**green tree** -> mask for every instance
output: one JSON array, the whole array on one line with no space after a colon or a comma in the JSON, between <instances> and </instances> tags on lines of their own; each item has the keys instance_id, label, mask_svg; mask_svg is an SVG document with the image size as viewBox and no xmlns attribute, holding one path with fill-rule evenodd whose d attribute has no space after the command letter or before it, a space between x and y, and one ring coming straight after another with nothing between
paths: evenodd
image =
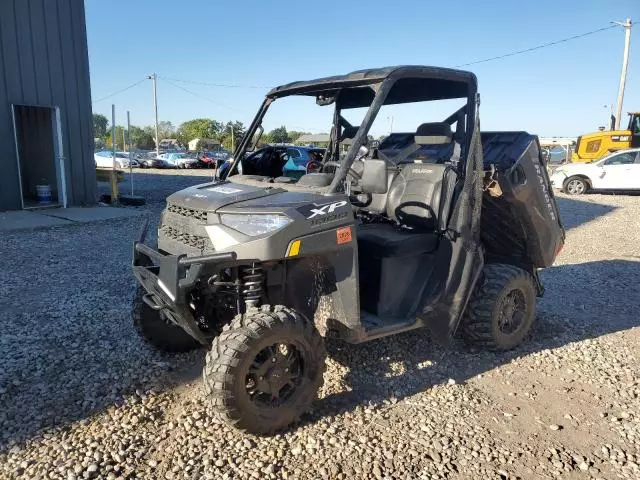
<instances>
[{"instance_id":1,"label":"green tree","mask_svg":"<svg viewBox=\"0 0 640 480\"><path fill-rule=\"evenodd\" d=\"M293 130L295 131L289 131L288 133L289 137L289 141L293 143L294 142L300 137L303 135L306 135L310 133L310 132L297 131Z\"/></svg>"},{"instance_id":2,"label":"green tree","mask_svg":"<svg viewBox=\"0 0 640 480\"><path fill-rule=\"evenodd\" d=\"M108 120L106 116L99 114L93 113L93 134L94 138L99 138L104 139L107 134Z\"/></svg>"},{"instance_id":3,"label":"green tree","mask_svg":"<svg viewBox=\"0 0 640 480\"><path fill-rule=\"evenodd\" d=\"M124 128L121 126L116 126L116 150L120 151L124 151ZM106 135L105 140L105 148L109 149L113 149L112 135L112 131L110 128Z\"/></svg>"},{"instance_id":4,"label":"green tree","mask_svg":"<svg viewBox=\"0 0 640 480\"><path fill-rule=\"evenodd\" d=\"M287 143L291 141L288 133L284 125L280 127L273 130L268 133L269 138L271 143Z\"/></svg>"},{"instance_id":5,"label":"green tree","mask_svg":"<svg viewBox=\"0 0 640 480\"><path fill-rule=\"evenodd\" d=\"M246 130L242 122L238 121L233 122L229 121L224 126L218 137L220 142L224 148L231 150L238 145L245 134ZM232 133L232 128L233 130L233 136Z\"/></svg>"},{"instance_id":6,"label":"green tree","mask_svg":"<svg viewBox=\"0 0 640 480\"><path fill-rule=\"evenodd\" d=\"M192 120L182 123L177 130L176 137L181 144L185 145L192 140L196 138L209 139L216 139L224 128L221 122L209 119L202 118Z\"/></svg>"},{"instance_id":7,"label":"green tree","mask_svg":"<svg viewBox=\"0 0 640 480\"><path fill-rule=\"evenodd\" d=\"M155 144L153 136L143 129L139 127L135 126L131 126L130 133L131 138L131 142L134 148L143 149L151 149L155 148Z\"/></svg>"}]
</instances>

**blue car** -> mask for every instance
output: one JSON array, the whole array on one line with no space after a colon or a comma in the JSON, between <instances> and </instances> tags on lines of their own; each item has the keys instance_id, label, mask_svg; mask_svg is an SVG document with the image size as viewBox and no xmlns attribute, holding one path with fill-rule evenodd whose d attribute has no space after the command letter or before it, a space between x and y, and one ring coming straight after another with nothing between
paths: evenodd
<instances>
[{"instance_id":1,"label":"blue car","mask_svg":"<svg viewBox=\"0 0 640 480\"><path fill-rule=\"evenodd\" d=\"M243 158L233 173L239 173L247 175L258 175L273 178L285 176L297 179L306 173L316 171L321 165L325 149L312 147L284 146L273 146L269 145L250 153ZM231 160L227 160L220 168L218 175L220 179L225 175L231 164Z\"/></svg>"},{"instance_id":2,"label":"blue car","mask_svg":"<svg viewBox=\"0 0 640 480\"><path fill-rule=\"evenodd\" d=\"M305 147L299 147L287 147L286 152L286 162L283 168L283 176L298 178L307 173L317 170L320 166L325 152L325 148Z\"/></svg>"}]
</instances>

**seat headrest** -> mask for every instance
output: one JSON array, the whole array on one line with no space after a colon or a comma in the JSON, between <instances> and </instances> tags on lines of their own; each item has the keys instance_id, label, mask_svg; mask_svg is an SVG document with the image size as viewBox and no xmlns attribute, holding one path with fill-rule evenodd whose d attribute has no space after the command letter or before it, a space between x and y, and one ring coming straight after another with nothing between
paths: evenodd
<instances>
[{"instance_id":1,"label":"seat headrest","mask_svg":"<svg viewBox=\"0 0 640 480\"><path fill-rule=\"evenodd\" d=\"M350 127L345 127L341 136L341 140L350 139L354 138L359 128L358 126L348 126Z\"/></svg>"},{"instance_id":2,"label":"seat headrest","mask_svg":"<svg viewBox=\"0 0 640 480\"><path fill-rule=\"evenodd\" d=\"M433 123L426 123L422 124L417 128L414 140L417 145L438 145L451 143L453 137L451 127L449 124L441 122L435 122Z\"/></svg>"}]
</instances>

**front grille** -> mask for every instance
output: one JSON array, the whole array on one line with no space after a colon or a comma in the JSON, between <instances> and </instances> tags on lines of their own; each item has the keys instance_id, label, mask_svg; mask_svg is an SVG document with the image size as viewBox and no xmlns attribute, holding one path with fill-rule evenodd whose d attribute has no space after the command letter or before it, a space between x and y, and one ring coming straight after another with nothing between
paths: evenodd
<instances>
[{"instance_id":1,"label":"front grille","mask_svg":"<svg viewBox=\"0 0 640 480\"><path fill-rule=\"evenodd\" d=\"M182 243L188 246L203 250L207 247L207 238L202 236L194 235L189 233L183 232L176 228L172 227L168 225L162 225L160 228L161 233L168 238Z\"/></svg>"},{"instance_id":2,"label":"front grille","mask_svg":"<svg viewBox=\"0 0 640 480\"><path fill-rule=\"evenodd\" d=\"M171 204L167 206L167 211L186 217L195 219L199 221L206 222L207 220L207 211L194 209L180 206Z\"/></svg>"}]
</instances>

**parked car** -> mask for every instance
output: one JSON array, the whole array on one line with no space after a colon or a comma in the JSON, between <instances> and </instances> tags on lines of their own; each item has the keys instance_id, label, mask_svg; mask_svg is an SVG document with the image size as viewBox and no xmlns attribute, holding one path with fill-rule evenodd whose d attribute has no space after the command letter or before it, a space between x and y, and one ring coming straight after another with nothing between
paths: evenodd
<instances>
[{"instance_id":1,"label":"parked car","mask_svg":"<svg viewBox=\"0 0 640 480\"><path fill-rule=\"evenodd\" d=\"M94 158L96 167L109 168L113 168L113 152L105 150L103 151L99 151L94 153ZM122 169L123 168L129 168L129 152L116 152L116 168ZM139 165L135 159L131 161L131 167L138 167Z\"/></svg>"},{"instance_id":2,"label":"parked car","mask_svg":"<svg viewBox=\"0 0 640 480\"><path fill-rule=\"evenodd\" d=\"M148 152L150 153L139 154L137 158L141 168L172 168L173 166L163 159L157 157L155 152Z\"/></svg>"},{"instance_id":3,"label":"parked car","mask_svg":"<svg viewBox=\"0 0 640 480\"><path fill-rule=\"evenodd\" d=\"M200 161L194 154L184 153L179 152L177 153L164 154L159 157L177 168L196 168L200 166Z\"/></svg>"},{"instance_id":4,"label":"parked car","mask_svg":"<svg viewBox=\"0 0 640 480\"><path fill-rule=\"evenodd\" d=\"M286 148L286 162L283 168L283 176L298 178L307 173L310 173L319 169L321 165L325 151L324 148L301 147L295 146Z\"/></svg>"},{"instance_id":5,"label":"parked car","mask_svg":"<svg viewBox=\"0 0 640 480\"><path fill-rule=\"evenodd\" d=\"M203 167L210 168L218 168L232 155L227 151L222 150L220 151L213 151L215 152L204 151L198 154L198 157Z\"/></svg>"},{"instance_id":6,"label":"parked car","mask_svg":"<svg viewBox=\"0 0 640 480\"><path fill-rule=\"evenodd\" d=\"M640 148L617 151L597 161L590 163L571 163L557 167L551 177L552 186L571 195L578 195L586 193L591 190L631 190L640 189Z\"/></svg>"},{"instance_id":7,"label":"parked car","mask_svg":"<svg viewBox=\"0 0 640 480\"><path fill-rule=\"evenodd\" d=\"M245 152L241 160L235 168L233 174L238 173L248 175L264 175L273 178L279 177L283 175L283 168L287 161L286 152L288 147L269 145L252 152ZM229 157L218 170L218 178L223 178L227 171L235 159Z\"/></svg>"}]
</instances>

